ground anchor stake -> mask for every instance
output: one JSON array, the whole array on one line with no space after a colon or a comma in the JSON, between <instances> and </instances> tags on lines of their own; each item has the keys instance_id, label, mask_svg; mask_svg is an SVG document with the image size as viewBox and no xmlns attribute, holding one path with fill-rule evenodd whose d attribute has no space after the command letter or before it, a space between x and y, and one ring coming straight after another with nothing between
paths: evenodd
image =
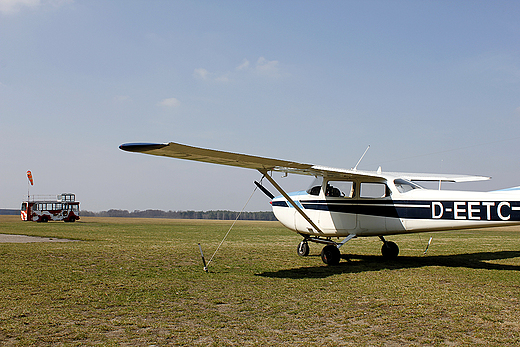
<instances>
[{"instance_id":1,"label":"ground anchor stake","mask_svg":"<svg viewBox=\"0 0 520 347\"><path fill-rule=\"evenodd\" d=\"M202 261L204 266L203 268L205 272L208 272L208 269L206 263L200 243L198 243L199 248L201 255Z\"/></svg>"}]
</instances>

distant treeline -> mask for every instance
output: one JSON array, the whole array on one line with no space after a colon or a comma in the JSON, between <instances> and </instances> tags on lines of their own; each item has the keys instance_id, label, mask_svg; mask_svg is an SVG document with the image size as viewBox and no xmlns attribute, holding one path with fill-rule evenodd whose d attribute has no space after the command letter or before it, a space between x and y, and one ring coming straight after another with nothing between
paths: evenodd
<instances>
[{"instance_id":1,"label":"distant treeline","mask_svg":"<svg viewBox=\"0 0 520 347\"><path fill-rule=\"evenodd\" d=\"M0 215L18 215L20 214L20 210L12 209L0 209Z\"/></svg>"},{"instance_id":2,"label":"distant treeline","mask_svg":"<svg viewBox=\"0 0 520 347\"><path fill-rule=\"evenodd\" d=\"M197 219L220 220L235 220L239 214L239 212L222 210L212 211L173 211L151 210L146 210L142 211L138 210L131 212L127 210L123 210L109 209L111 210L98 212L84 211L80 211L80 216L95 217L125 217L148 218L160 218L183 219ZM272 211L261 211L259 212L242 212L239 219L242 220L250 220L277 221Z\"/></svg>"}]
</instances>

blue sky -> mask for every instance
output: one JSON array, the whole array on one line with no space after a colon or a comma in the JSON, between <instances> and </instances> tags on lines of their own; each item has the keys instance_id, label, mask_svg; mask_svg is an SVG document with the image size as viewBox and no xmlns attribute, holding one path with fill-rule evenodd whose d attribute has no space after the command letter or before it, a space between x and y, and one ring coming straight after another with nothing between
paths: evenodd
<instances>
[{"instance_id":1,"label":"blue sky","mask_svg":"<svg viewBox=\"0 0 520 347\"><path fill-rule=\"evenodd\" d=\"M222 209L241 210L261 175L254 171L123 152L117 146L127 142L173 142L342 168L352 168L368 145L372 145L359 169L398 171L492 175L491 182L458 185L463 189L491 190L520 185L518 148L520 140L520 2L506 1L144 1L0 0L0 208L17 208L27 191L26 170L32 170L35 182L30 194L76 193L83 210L129 209L198 210ZM291 175L278 181L287 190L305 189L312 179ZM246 210L270 210L267 198L257 191Z\"/></svg>"}]
</instances>

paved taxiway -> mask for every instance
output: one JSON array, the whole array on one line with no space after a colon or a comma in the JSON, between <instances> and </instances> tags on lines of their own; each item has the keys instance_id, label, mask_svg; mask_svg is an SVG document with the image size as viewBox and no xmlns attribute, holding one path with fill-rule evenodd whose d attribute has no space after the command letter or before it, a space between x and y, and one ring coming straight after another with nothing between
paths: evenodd
<instances>
[{"instance_id":1,"label":"paved taxiway","mask_svg":"<svg viewBox=\"0 0 520 347\"><path fill-rule=\"evenodd\" d=\"M38 237L22 235L0 234L0 243L21 243L44 242L72 242L76 240L74 240L54 238Z\"/></svg>"}]
</instances>

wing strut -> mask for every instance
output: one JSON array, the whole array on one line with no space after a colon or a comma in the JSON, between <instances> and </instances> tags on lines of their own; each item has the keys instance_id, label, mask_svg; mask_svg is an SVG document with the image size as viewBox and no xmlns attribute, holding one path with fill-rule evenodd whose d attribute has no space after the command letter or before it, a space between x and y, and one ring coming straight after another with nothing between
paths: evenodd
<instances>
[{"instance_id":1,"label":"wing strut","mask_svg":"<svg viewBox=\"0 0 520 347\"><path fill-rule=\"evenodd\" d=\"M289 202L300 214L317 232L322 233L323 233L320 229L310 218L293 200L274 180L270 175L269 177L267 170L259 170L278 191Z\"/></svg>"}]
</instances>

